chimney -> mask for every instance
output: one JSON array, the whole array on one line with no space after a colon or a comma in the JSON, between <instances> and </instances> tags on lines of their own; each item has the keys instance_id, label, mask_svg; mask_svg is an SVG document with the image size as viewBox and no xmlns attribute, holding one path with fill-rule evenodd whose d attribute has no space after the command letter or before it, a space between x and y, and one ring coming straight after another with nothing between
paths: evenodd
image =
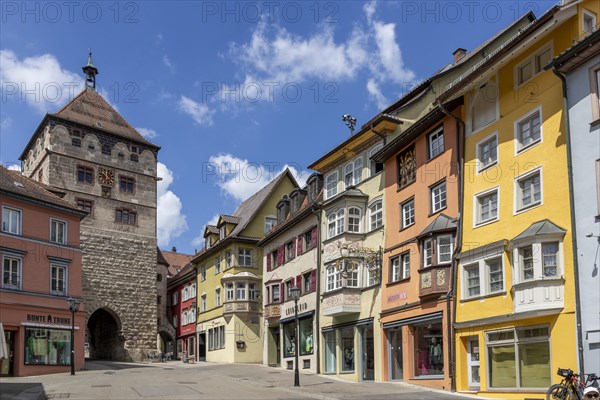
<instances>
[{"instance_id":1,"label":"chimney","mask_svg":"<svg viewBox=\"0 0 600 400\"><path fill-rule=\"evenodd\" d=\"M453 53L454 59L454 63L456 63L463 58L466 54L466 49L461 48L457 48Z\"/></svg>"},{"instance_id":2,"label":"chimney","mask_svg":"<svg viewBox=\"0 0 600 400\"><path fill-rule=\"evenodd\" d=\"M174 253L178 252L177 251L176 247L174 246L173 246L171 251Z\"/></svg>"}]
</instances>

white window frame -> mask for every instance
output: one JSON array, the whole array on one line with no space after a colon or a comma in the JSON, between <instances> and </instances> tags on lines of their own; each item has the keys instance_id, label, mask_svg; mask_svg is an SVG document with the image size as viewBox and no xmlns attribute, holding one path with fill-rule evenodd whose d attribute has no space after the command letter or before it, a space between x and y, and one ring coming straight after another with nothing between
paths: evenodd
<instances>
[{"instance_id":1,"label":"white window frame","mask_svg":"<svg viewBox=\"0 0 600 400\"><path fill-rule=\"evenodd\" d=\"M225 239L226 235L226 225L224 225L219 228L219 240L221 240Z\"/></svg>"},{"instance_id":2,"label":"white window frame","mask_svg":"<svg viewBox=\"0 0 600 400\"><path fill-rule=\"evenodd\" d=\"M67 244L67 221L55 218L50 218L50 226L49 241L53 243L62 244ZM58 236L58 229L61 225L63 230L62 235L62 241L57 240ZM55 235L55 237L52 236Z\"/></svg>"},{"instance_id":3,"label":"white window frame","mask_svg":"<svg viewBox=\"0 0 600 400\"><path fill-rule=\"evenodd\" d=\"M464 299L474 298L479 298L482 294L482 277L479 262L474 264L464 265L463 267ZM470 294L470 289L474 289L477 288L477 294ZM471 285L470 279L477 280L477 284ZM476 275L470 276L471 271L476 272Z\"/></svg>"},{"instance_id":4,"label":"white window frame","mask_svg":"<svg viewBox=\"0 0 600 400\"><path fill-rule=\"evenodd\" d=\"M538 75L544 71L544 65L538 65L538 57L542 54L549 50L550 50L550 61L554 56L553 45L552 41L540 47L535 53L530 55L525 59L514 67L513 73L514 79L514 87L517 88L522 85L532 80ZM520 71L523 66L531 62L531 77L522 81L521 82L520 75Z\"/></svg>"},{"instance_id":5,"label":"white window frame","mask_svg":"<svg viewBox=\"0 0 600 400\"><path fill-rule=\"evenodd\" d=\"M225 300L226 302L235 300L235 292L236 288L234 284L235 283L230 282L228 283L226 283L225 288L226 296Z\"/></svg>"},{"instance_id":6,"label":"white window frame","mask_svg":"<svg viewBox=\"0 0 600 400\"><path fill-rule=\"evenodd\" d=\"M270 286L271 290L270 289L271 295L271 303L280 303L281 301L281 289L279 284L275 284L277 285L272 285ZM275 296L275 292L277 292L277 296Z\"/></svg>"},{"instance_id":7,"label":"white window frame","mask_svg":"<svg viewBox=\"0 0 600 400\"><path fill-rule=\"evenodd\" d=\"M423 262L425 267L428 267L433 265L433 239L431 238L427 238L423 243ZM428 243L430 245L430 249L428 252ZM429 258L432 260L428 263L427 259Z\"/></svg>"},{"instance_id":8,"label":"white window frame","mask_svg":"<svg viewBox=\"0 0 600 400\"><path fill-rule=\"evenodd\" d=\"M434 214L443 210L447 207L447 189L446 180L444 180L430 187L430 206L431 214ZM437 189L443 187L443 191L444 192L440 192L440 198L442 197L441 194L443 193L443 205L438 208L434 208L436 204L435 199L436 194L435 193ZM440 200L440 204L442 203Z\"/></svg>"},{"instance_id":9,"label":"white window frame","mask_svg":"<svg viewBox=\"0 0 600 400\"><path fill-rule=\"evenodd\" d=\"M465 265L461 265L462 273L462 299L474 299L489 296L506 294L506 280L505 261L503 255L503 248L496 250L491 250L487 253L485 258L481 258ZM490 266L492 262L495 262L500 261L502 280L502 288L493 292L491 289L492 282ZM479 281L479 294L475 295L470 295L468 289L469 289L468 280L468 270L473 268L477 269Z\"/></svg>"},{"instance_id":10,"label":"white window frame","mask_svg":"<svg viewBox=\"0 0 600 400\"><path fill-rule=\"evenodd\" d=\"M196 290L196 284L194 283L190 285L190 291L189 298L195 298L197 293Z\"/></svg>"},{"instance_id":11,"label":"white window frame","mask_svg":"<svg viewBox=\"0 0 600 400\"><path fill-rule=\"evenodd\" d=\"M407 279L410 277L410 252L406 252L396 256L391 259L392 267L392 283Z\"/></svg>"},{"instance_id":12,"label":"white window frame","mask_svg":"<svg viewBox=\"0 0 600 400\"><path fill-rule=\"evenodd\" d=\"M538 167L519 176L515 178L514 183L514 200L513 213L514 215L531 210L532 209L543 205L544 194L543 174L542 167ZM529 179L539 173L540 187L540 201L524 206L522 204L521 182Z\"/></svg>"},{"instance_id":13,"label":"white window frame","mask_svg":"<svg viewBox=\"0 0 600 400\"><path fill-rule=\"evenodd\" d=\"M343 170L344 172L344 187L346 191L350 186L355 186L361 182L362 182L363 162L362 156L359 156L345 165ZM348 175L350 178L350 182L347 182Z\"/></svg>"},{"instance_id":14,"label":"white window frame","mask_svg":"<svg viewBox=\"0 0 600 400\"><path fill-rule=\"evenodd\" d=\"M378 199L372 203L369 207L369 226L370 230L374 230L379 228L383 226L383 199Z\"/></svg>"},{"instance_id":15,"label":"white window frame","mask_svg":"<svg viewBox=\"0 0 600 400\"><path fill-rule=\"evenodd\" d=\"M221 293L221 289L222 288L218 287L216 288L215 289L215 305L216 307L220 307L222 304Z\"/></svg>"},{"instance_id":16,"label":"white window frame","mask_svg":"<svg viewBox=\"0 0 600 400\"><path fill-rule=\"evenodd\" d=\"M327 228L328 238L331 238L343 233L345 226L345 208L341 208L332 212L327 216L327 224L328 222ZM330 230L333 226L333 232Z\"/></svg>"},{"instance_id":17,"label":"white window frame","mask_svg":"<svg viewBox=\"0 0 600 400\"><path fill-rule=\"evenodd\" d=\"M526 114L521 117L514 122L514 138L515 142L514 146L515 150L515 156L519 155L528 150L543 142L543 121L542 106L540 105ZM520 127L524 122L532 119L538 113L540 122L539 134L539 138L524 146L521 141L520 131Z\"/></svg>"},{"instance_id":18,"label":"white window frame","mask_svg":"<svg viewBox=\"0 0 600 400\"><path fill-rule=\"evenodd\" d=\"M427 135L428 155L428 160L432 159L438 156L446 151L445 146L444 128L443 125L431 132ZM434 135L438 141L441 136L442 149L438 153L434 154L434 150L437 151L440 146L433 147L433 139Z\"/></svg>"},{"instance_id":19,"label":"white window frame","mask_svg":"<svg viewBox=\"0 0 600 400\"><path fill-rule=\"evenodd\" d=\"M330 265L326 267L326 292L328 292L342 288L343 283L342 282L341 269L339 269L334 265Z\"/></svg>"},{"instance_id":20,"label":"white window frame","mask_svg":"<svg viewBox=\"0 0 600 400\"><path fill-rule=\"evenodd\" d=\"M221 259L220 255L214 258L214 267L215 275L219 274L221 271Z\"/></svg>"},{"instance_id":21,"label":"white window frame","mask_svg":"<svg viewBox=\"0 0 600 400\"><path fill-rule=\"evenodd\" d=\"M453 236L449 234L443 234L441 235L437 235L436 238L436 249L437 263L438 265L447 264L452 262L452 257L454 245L453 240ZM440 257L441 257L442 253L440 250L441 246L440 242L442 238L448 238L449 240L450 251L449 252L449 260L447 261L441 261Z\"/></svg>"},{"instance_id":22,"label":"white window frame","mask_svg":"<svg viewBox=\"0 0 600 400\"><path fill-rule=\"evenodd\" d=\"M513 263L514 267L513 280L513 284L525 282L530 282L538 280L559 279L564 275L564 256L563 239L560 237L549 237L542 240L533 240L525 241L516 245L513 249ZM543 249L544 245L558 243L558 250L556 254L556 275L545 275L544 268L544 258ZM524 279L522 250L530 245L532 249L532 254L533 274L531 279Z\"/></svg>"},{"instance_id":23,"label":"white window frame","mask_svg":"<svg viewBox=\"0 0 600 400\"><path fill-rule=\"evenodd\" d=\"M203 312L207 311L207 298L206 294L202 294L200 297L200 308L201 312Z\"/></svg>"},{"instance_id":24,"label":"white window frame","mask_svg":"<svg viewBox=\"0 0 600 400\"><path fill-rule=\"evenodd\" d=\"M176 289L176 291L172 292L172 305L177 305L179 300L179 293Z\"/></svg>"},{"instance_id":25,"label":"white window frame","mask_svg":"<svg viewBox=\"0 0 600 400\"><path fill-rule=\"evenodd\" d=\"M415 205L414 198L409 199L411 200L406 201L403 203L401 203L401 207L402 229L405 229L415 224ZM409 218L407 220L407 214L409 210L406 206L412 205L411 208L412 215L408 215Z\"/></svg>"},{"instance_id":26,"label":"white window frame","mask_svg":"<svg viewBox=\"0 0 600 400\"><path fill-rule=\"evenodd\" d=\"M252 249L248 248L241 248L239 249L238 250L238 265L242 267L252 267ZM241 261L244 260L243 262Z\"/></svg>"},{"instance_id":27,"label":"white window frame","mask_svg":"<svg viewBox=\"0 0 600 400\"><path fill-rule=\"evenodd\" d=\"M51 294L58 295L66 295L68 292L68 270L67 265L63 264L55 263L50 263L50 290ZM53 290L52 285L55 270L58 271L63 270L63 284L64 290L61 291L57 290Z\"/></svg>"},{"instance_id":28,"label":"white window frame","mask_svg":"<svg viewBox=\"0 0 600 400\"><path fill-rule=\"evenodd\" d=\"M238 301L247 301L247 283L245 282L236 282L235 287L235 300Z\"/></svg>"},{"instance_id":29,"label":"white window frame","mask_svg":"<svg viewBox=\"0 0 600 400\"><path fill-rule=\"evenodd\" d=\"M22 210L14 207L6 206L2 206L2 231L16 235L22 235L22 214L23 216ZM11 231L10 229L12 218L13 212L18 218L16 229L17 228L16 232ZM5 210L8 217L9 221L5 221Z\"/></svg>"},{"instance_id":30,"label":"white window frame","mask_svg":"<svg viewBox=\"0 0 600 400\"><path fill-rule=\"evenodd\" d=\"M200 277L201 281L205 281L206 279L206 266L205 264L200 266Z\"/></svg>"},{"instance_id":31,"label":"white window frame","mask_svg":"<svg viewBox=\"0 0 600 400\"><path fill-rule=\"evenodd\" d=\"M363 230L361 228L362 226L362 211L359 207L353 206L349 206L347 212L347 222L346 231L353 233L359 233ZM351 214L351 211L358 211L358 214ZM353 220L357 220L357 223L351 223L351 219Z\"/></svg>"},{"instance_id":32,"label":"white window frame","mask_svg":"<svg viewBox=\"0 0 600 400\"><path fill-rule=\"evenodd\" d=\"M23 261L22 257L11 254L4 254L2 257L2 276L1 287L4 288L16 290L22 290L23 270ZM17 285L10 283L4 283L4 276L5 260L10 260L16 262L17 272L17 278L18 280ZM12 264L11 266L11 273L12 271Z\"/></svg>"},{"instance_id":33,"label":"white window frame","mask_svg":"<svg viewBox=\"0 0 600 400\"><path fill-rule=\"evenodd\" d=\"M264 233L266 234L270 232L277 223L277 218L272 216L268 216L266 217L265 218L265 229Z\"/></svg>"},{"instance_id":34,"label":"white window frame","mask_svg":"<svg viewBox=\"0 0 600 400\"><path fill-rule=\"evenodd\" d=\"M189 323L188 318L188 314L187 310L184 310L182 313L182 318L181 318L183 327Z\"/></svg>"},{"instance_id":35,"label":"white window frame","mask_svg":"<svg viewBox=\"0 0 600 400\"><path fill-rule=\"evenodd\" d=\"M339 178L338 171L334 171L325 176L325 188L324 192L325 198L326 199L332 198L338 194L338 186ZM331 188L330 186L333 182L333 186Z\"/></svg>"},{"instance_id":36,"label":"white window frame","mask_svg":"<svg viewBox=\"0 0 600 400\"><path fill-rule=\"evenodd\" d=\"M476 146L477 160L477 173L479 174L488 169L498 164L498 160L499 156L498 151L498 133L494 132L484 138L478 142ZM485 165L482 159L482 146L492 141L495 141L496 154L496 158Z\"/></svg>"},{"instance_id":37,"label":"white window frame","mask_svg":"<svg viewBox=\"0 0 600 400\"><path fill-rule=\"evenodd\" d=\"M182 293L182 301L187 301L189 297L188 286L187 286L183 288Z\"/></svg>"},{"instance_id":38,"label":"white window frame","mask_svg":"<svg viewBox=\"0 0 600 400\"><path fill-rule=\"evenodd\" d=\"M474 199L473 206L474 204L473 215L473 227L479 227L499 220L500 204L500 193L499 186L495 187L487 190L474 195ZM495 192L496 196L496 215L485 220L481 219L482 206L481 201L482 199L493 195Z\"/></svg>"},{"instance_id":39,"label":"white window frame","mask_svg":"<svg viewBox=\"0 0 600 400\"><path fill-rule=\"evenodd\" d=\"M587 9L583 8L582 11L582 17L581 22L582 24L581 29L582 33L592 33L594 30L597 24L597 15L593 12ZM592 30L588 31L585 28L585 23L586 17L591 18L592 22Z\"/></svg>"}]
</instances>

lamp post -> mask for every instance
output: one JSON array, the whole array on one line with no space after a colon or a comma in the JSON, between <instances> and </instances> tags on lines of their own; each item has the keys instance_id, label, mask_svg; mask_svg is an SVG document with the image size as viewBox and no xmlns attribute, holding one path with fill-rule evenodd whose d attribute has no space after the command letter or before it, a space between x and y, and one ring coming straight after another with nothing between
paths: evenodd
<instances>
[{"instance_id":1,"label":"lamp post","mask_svg":"<svg viewBox=\"0 0 600 400\"><path fill-rule=\"evenodd\" d=\"M294 355L295 359L294 382L295 387L300 387L299 378L299 337L298 314L298 302L300 295L300 288L296 287L290 288L290 297L294 300L295 330L295 348Z\"/></svg>"},{"instance_id":2,"label":"lamp post","mask_svg":"<svg viewBox=\"0 0 600 400\"><path fill-rule=\"evenodd\" d=\"M71 354L70 361L71 371L71 375L75 375L74 352L74 337L75 323L74 325L75 319L75 313L79 310L80 300L69 297L67 300L68 307L72 315L71 322L72 320L71 329Z\"/></svg>"}]
</instances>

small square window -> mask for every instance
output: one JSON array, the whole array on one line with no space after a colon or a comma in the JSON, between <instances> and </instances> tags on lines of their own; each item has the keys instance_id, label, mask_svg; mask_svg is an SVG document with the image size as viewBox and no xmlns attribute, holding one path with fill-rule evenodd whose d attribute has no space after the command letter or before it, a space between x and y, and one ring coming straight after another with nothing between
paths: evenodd
<instances>
[{"instance_id":1,"label":"small square window","mask_svg":"<svg viewBox=\"0 0 600 400\"><path fill-rule=\"evenodd\" d=\"M87 212L88 212L88 216L92 217L93 205L93 201L85 199L76 199L76 202L77 208L81 209Z\"/></svg>"},{"instance_id":2,"label":"small square window","mask_svg":"<svg viewBox=\"0 0 600 400\"><path fill-rule=\"evenodd\" d=\"M77 169L77 181L80 183L89 184L93 184L93 177L94 173L93 168L89 167L82 166L78 166Z\"/></svg>"},{"instance_id":3,"label":"small square window","mask_svg":"<svg viewBox=\"0 0 600 400\"><path fill-rule=\"evenodd\" d=\"M239 250L239 265L242 266L247 267L251 267L252 265L252 250L250 249L245 248Z\"/></svg>"},{"instance_id":4,"label":"small square window","mask_svg":"<svg viewBox=\"0 0 600 400\"><path fill-rule=\"evenodd\" d=\"M119 182L119 188L121 192L130 193L134 193L135 189L135 179L131 177L121 176Z\"/></svg>"},{"instance_id":5,"label":"small square window","mask_svg":"<svg viewBox=\"0 0 600 400\"><path fill-rule=\"evenodd\" d=\"M542 199L542 195L541 174L539 170L522 178L518 178L516 182L517 200L517 211L520 211L541 204Z\"/></svg>"},{"instance_id":6,"label":"small square window","mask_svg":"<svg viewBox=\"0 0 600 400\"><path fill-rule=\"evenodd\" d=\"M517 122L516 127L517 153L541 141L541 113L539 109Z\"/></svg>"}]
</instances>

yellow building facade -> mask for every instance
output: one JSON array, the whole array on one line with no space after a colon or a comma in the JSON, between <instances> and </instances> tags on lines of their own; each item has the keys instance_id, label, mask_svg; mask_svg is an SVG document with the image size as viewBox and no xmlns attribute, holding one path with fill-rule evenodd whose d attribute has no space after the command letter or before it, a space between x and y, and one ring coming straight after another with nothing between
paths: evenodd
<instances>
[{"instance_id":1,"label":"yellow building facade","mask_svg":"<svg viewBox=\"0 0 600 400\"><path fill-rule=\"evenodd\" d=\"M548 386L561 380L556 374L557 367L578 370L576 327L575 284L571 227L565 127L561 81L544 67L551 59L569 47L572 40L581 34L584 9L599 15L600 2L584 1L554 7L508 41L501 52L489 56L447 88L440 101L464 95L465 146L462 236L457 275L455 317L455 374L457 391L479 394L487 398L513 399L544 398Z\"/></svg>"},{"instance_id":2,"label":"yellow building facade","mask_svg":"<svg viewBox=\"0 0 600 400\"><path fill-rule=\"evenodd\" d=\"M256 245L270 228L276 205L283 195L289 193L298 186L290 172L288 169L240 205L233 215L221 215L216 226L207 225L204 234L206 247L191 260L197 271L197 309L198 359L210 362L246 363L261 363L263 355L262 290L263 258L262 249Z\"/></svg>"}]
</instances>

